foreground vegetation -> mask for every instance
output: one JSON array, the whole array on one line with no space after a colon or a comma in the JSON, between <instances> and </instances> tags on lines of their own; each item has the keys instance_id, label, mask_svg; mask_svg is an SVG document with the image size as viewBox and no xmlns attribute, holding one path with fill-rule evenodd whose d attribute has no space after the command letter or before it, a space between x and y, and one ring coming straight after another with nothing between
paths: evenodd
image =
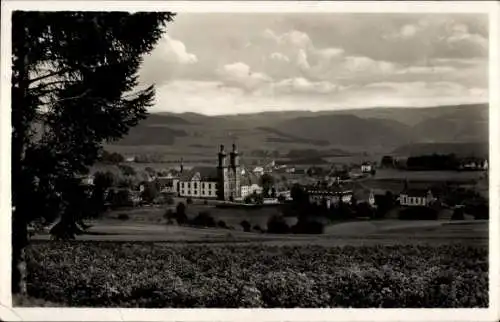
<instances>
[{"instance_id":1,"label":"foreground vegetation","mask_svg":"<svg viewBox=\"0 0 500 322\"><path fill-rule=\"evenodd\" d=\"M373 246L351 247L236 245L184 245L116 243L106 242L99 243L69 242L65 243L34 243L28 250L28 296L70 306L143 307L353 307L357 308L380 307L486 307L488 303L488 265L487 248L460 245L422 246Z\"/></svg>"}]
</instances>

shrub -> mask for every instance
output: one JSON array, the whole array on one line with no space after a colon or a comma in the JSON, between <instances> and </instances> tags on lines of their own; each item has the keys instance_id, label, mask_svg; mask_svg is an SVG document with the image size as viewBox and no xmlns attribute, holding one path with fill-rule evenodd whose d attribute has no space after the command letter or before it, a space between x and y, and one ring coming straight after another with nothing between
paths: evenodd
<instances>
[{"instance_id":1,"label":"shrub","mask_svg":"<svg viewBox=\"0 0 500 322\"><path fill-rule=\"evenodd\" d=\"M455 208L452 215L451 220L464 220L464 212L463 208Z\"/></svg>"},{"instance_id":2,"label":"shrub","mask_svg":"<svg viewBox=\"0 0 500 322\"><path fill-rule=\"evenodd\" d=\"M315 220L310 220L304 219L306 220L299 220L296 225L294 225L292 229L294 233L303 234L323 234L324 232L324 225L322 222Z\"/></svg>"},{"instance_id":3,"label":"shrub","mask_svg":"<svg viewBox=\"0 0 500 322\"><path fill-rule=\"evenodd\" d=\"M261 229L260 225L257 224L253 226L253 230L259 232L264 232L262 228Z\"/></svg>"},{"instance_id":4,"label":"shrub","mask_svg":"<svg viewBox=\"0 0 500 322\"><path fill-rule=\"evenodd\" d=\"M268 220L267 227L267 231L268 233L279 234L286 234L290 232L290 228L286 222L283 216L278 215L274 215Z\"/></svg>"},{"instance_id":5,"label":"shrub","mask_svg":"<svg viewBox=\"0 0 500 322\"><path fill-rule=\"evenodd\" d=\"M124 220L122 221L128 220L130 219L129 215L124 213L120 213L122 214L119 214L117 218L120 220Z\"/></svg>"},{"instance_id":6,"label":"shrub","mask_svg":"<svg viewBox=\"0 0 500 322\"><path fill-rule=\"evenodd\" d=\"M216 227L216 223L214 219L210 214L208 211L201 211L191 222L191 224L195 226L202 227Z\"/></svg>"},{"instance_id":7,"label":"shrub","mask_svg":"<svg viewBox=\"0 0 500 322\"><path fill-rule=\"evenodd\" d=\"M242 227L245 233L246 232L250 232L251 230L251 225L247 220L243 220L240 224Z\"/></svg>"},{"instance_id":8,"label":"shrub","mask_svg":"<svg viewBox=\"0 0 500 322\"><path fill-rule=\"evenodd\" d=\"M438 217L438 211L429 207L417 206L413 206L415 207L411 207L405 208L400 210L399 215L399 219L404 220L436 220Z\"/></svg>"},{"instance_id":9,"label":"shrub","mask_svg":"<svg viewBox=\"0 0 500 322\"><path fill-rule=\"evenodd\" d=\"M186 200L186 202L188 205L193 204L193 199L190 197L189 196Z\"/></svg>"},{"instance_id":10,"label":"shrub","mask_svg":"<svg viewBox=\"0 0 500 322\"><path fill-rule=\"evenodd\" d=\"M219 220L217 223L217 227L227 229L228 227L224 221L223 220Z\"/></svg>"},{"instance_id":11,"label":"shrub","mask_svg":"<svg viewBox=\"0 0 500 322\"><path fill-rule=\"evenodd\" d=\"M208 205L208 200L205 199L203 203L205 204L203 205Z\"/></svg>"}]
</instances>

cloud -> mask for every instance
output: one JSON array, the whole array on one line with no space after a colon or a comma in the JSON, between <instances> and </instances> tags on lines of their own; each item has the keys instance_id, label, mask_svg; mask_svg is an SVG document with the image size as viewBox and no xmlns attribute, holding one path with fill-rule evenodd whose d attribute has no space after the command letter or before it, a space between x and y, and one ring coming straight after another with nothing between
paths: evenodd
<instances>
[{"instance_id":1,"label":"cloud","mask_svg":"<svg viewBox=\"0 0 500 322\"><path fill-rule=\"evenodd\" d=\"M188 68L198 62L198 58L195 54L188 52L184 43L167 35L166 34L149 55L145 56L144 61L141 67L140 76L141 83L153 83L160 84L168 81L173 78L181 76L183 73L188 72Z\"/></svg>"},{"instance_id":2,"label":"cloud","mask_svg":"<svg viewBox=\"0 0 500 322\"><path fill-rule=\"evenodd\" d=\"M198 60L196 55L186 51L186 46L180 41L172 38L166 35L160 45L157 49L159 51L158 55L161 55L165 61L170 63L187 64L195 64Z\"/></svg>"},{"instance_id":3,"label":"cloud","mask_svg":"<svg viewBox=\"0 0 500 322\"><path fill-rule=\"evenodd\" d=\"M290 62L290 59L285 55L281 53L277 52L274 52L268 57L272 60L274 60L282 62Z\"/></svg>"},{"instance_id":4,"label":"cloud","mask_svg":"<svg viewBox=\"0 0 500 322\"><path fill-rule=\"evenodd\" d=\"M264 73L252 72L249 66L244 63L240 62L236 62L236 63L224 65L222 68L218 70L218 74L222 77L222 79L226 85L240 87L248 91L252 91L254 90L263 84L268 83L272 81L272 79Z\"/></svg>"},{"instance_id":5,"label":"cloud","mask_svg":"<svg viewBox=\"0 0 500 322\"><path fill-rule=\"evenodd\" d=\"M428 16L420 19L416 24L405 24L398 30L394 32L390 32L383 35L383 39L393 42L404 42L399 46L406 46L422 56L426 55L431 58L444 58L465 57L469 58L476 57L486 57L488 53L488 41L487 36L478 32L471 31L468 24L449 18ZM391 44L390 47L396 46Z\"/></svg>"},{"instance_id":6,"label":"cloud","mask_svg":"<svg viewBox=\"0 0 500 322\"><path fill-rule=\"evenodd\" d=\"M424 106L486 102L488 90L484 88L469 88L453 82L408 82L404 83L390 82L380 82L359 86L352 86L330 90L337 85L318 82L298 78L279 82L275 85L275 92L270 95L258 92L248 93L239 88L227 87L221 82L211 81L195 81L181 80L169 82L157 88L156 102L153 112L167 111L172 112L191 112L212 115L244 113L252 113L266 111L310 110L315 111L354 108L381 107ZM307 95L316 92L324 92L320 95ZM300 90L304 95L292 95ZM274 94L284 94L279 96Z\"/></svg>"},{"instance_id":7,"label":"cloud","mask_svg":"<svg viewBox=\"0 0 500 322\"><path fill-rule=\"evenodd\" d=\"M305 78L301 77L296 77L282 80L274 84L273 85L273 91L290 94L328 94L340 90L340 87L329 82L324 81L318 82L313 82Z\"/></svg>"}]
</instances>

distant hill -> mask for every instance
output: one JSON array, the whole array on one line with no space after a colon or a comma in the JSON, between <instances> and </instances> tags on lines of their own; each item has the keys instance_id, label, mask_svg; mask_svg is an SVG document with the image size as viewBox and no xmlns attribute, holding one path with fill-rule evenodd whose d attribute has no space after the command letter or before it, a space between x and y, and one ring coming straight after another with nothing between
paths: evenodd
<instances>
[{"instance_id":1,"label":"distant hill","mask_svg":"<svg viewBox=\"0 0 500 322\"><path fill-rule=\"evenodd\" d=\"M129 135L111 146L126 148L127 152L149 150L153 149L161 153L189 154L196 153L213 153L219 145L237 143L241 151L264 150L287 152L294 149L304 149L313 148L325 151L334 148L346 151L364 151L369 153L375 151L402 153L417 146L421 150L424 145L446 150L450 143L458 150L477 149L477 144L487 146L488 138L488 104L476 104L474 105L448 106L424 108L378 108L315 112L303 111L271 112L251 114L209 116L193 113L164 113L152 114L131 130ZM444 143L444 145L431 145L437 143ZM456 143L466 144L461 146Z\"/></svg>"},{"instance_id":2,"label":"distant hill","mask_svg":"<svg viewBox=\"0 0 500 322\"><path fill-rule=\"evenodd\" d=\"M278 123L275 128L284 133L292 133L296 136L309 139L320 140L326 140L334 145L353 146L368 146L373 145L396 146L409 142L411 139L410 128L396 121L376 119L374 118L366 119L351 115L342 115L329 115L309 117L300 117Z\"/></svg>"}]
</instances>

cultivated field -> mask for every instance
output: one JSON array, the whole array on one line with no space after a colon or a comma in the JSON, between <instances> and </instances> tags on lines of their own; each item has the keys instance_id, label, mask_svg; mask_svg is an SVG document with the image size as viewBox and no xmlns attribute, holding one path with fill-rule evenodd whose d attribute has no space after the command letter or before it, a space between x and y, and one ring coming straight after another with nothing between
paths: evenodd
<instances>
[{"instance_id":1,"label":"cultivated field","mask_svg":"<svg viewBox=\"0 0 500 322\"><path fill-rule=\"evenodd\" d=\"M32 297L45 299L62 306L123 307L219 307L223 308L240 307L352 307L356 308L383 307L417 308L422 307L486 307L488 303L488 248L461 244L446 245L340 246L308 245L290 245L284 246L256 244L215 245L178 245L158 243L73 242L69 243L35 243L28 249L28 292Z\"/></svg>"}]
</instances>

